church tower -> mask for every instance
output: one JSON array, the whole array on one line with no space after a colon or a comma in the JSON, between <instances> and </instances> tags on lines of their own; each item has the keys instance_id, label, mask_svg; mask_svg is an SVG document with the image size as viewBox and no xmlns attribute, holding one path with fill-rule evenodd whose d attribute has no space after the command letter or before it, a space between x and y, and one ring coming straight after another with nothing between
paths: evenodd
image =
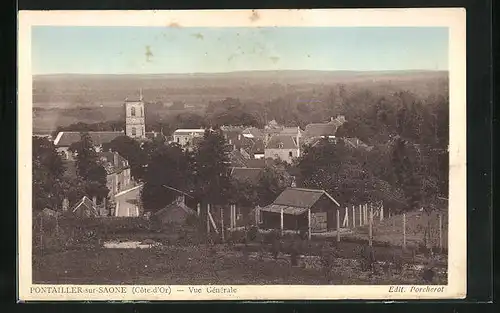
<instances>
[{"instance_id":1,"label":"church tower","mask_svg":"<svg viewBox=\"0 0 500 313\"><path fill-rule=\"evenodd\" d=\"M125 131L126 135L132 138L145 138L146 131L145 130L144 102L143 99L142 90L141 88L139 99L125 99L126 121L126 127Z\"/></svg>"}]
</instances>

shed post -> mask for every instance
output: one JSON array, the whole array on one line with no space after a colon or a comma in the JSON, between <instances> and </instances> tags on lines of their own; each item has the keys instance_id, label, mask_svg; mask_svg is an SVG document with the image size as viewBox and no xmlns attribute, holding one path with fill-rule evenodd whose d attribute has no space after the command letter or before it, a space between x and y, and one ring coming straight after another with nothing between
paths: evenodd
<instances>
[{"instance_id":1,"label":"shed post","mask_svg":"<svg viewBox=\"0 0 500 313\"><path fill-rule=\"evenodd\" d=\"M221 237L223 243L225 239L224 237L225 233L224 222L224 210L222 206L220 208L221 224Z\"/></svg>"},{"instance_id":2,"label":"shed post","mask_svg":"<svg viewBox=\"0 0 500 313\"><path fill-rule=\"evenodd\" d=\"M369 204L365 203L365 208L364 206L365 213L364 215L365 225L368 224L368 205Z\"/></svg>"},{"instance_id":3,"label":"shed post","mask_svg":"<svg viewBox=\"0 0 500 313\"><path fill-rule=\"evenodd\" d=\"M439 247L441 253L443 248L443 244L442 227L442 215L440 212L438 216L439 220Z\"/></svg>"},{"instance_id":4,"label":"shed post","mask_svg":"<svg viewBox=\"0 0 500 313\"><path fill-rule=\"evenodd\" d=\"M197 215L200 216L201 210L201 204L199 203L197 203Z\"/></svg>"},{"instance_id":5,"label":"shed post","mask_svg":"<svg viewBox=\"0 0 500 313\"><path fill-rule=\"evenodd\" d=\"M207 234L210 233L210 222L209 218L210 214L210 204L207 204L207 215L206 220Z\"/></svg>"},{"instance_id":6,"label":"shed post","mask_svg":"<svg viewBox=\"0 0 500 313\"><path fill-rule=\"evenodd\" d=\"M337 223L336 228L337 232L336 236L337 238L337 242L340 242L340 210L341 209L337 208L336 225Z\"/></svg>"},{"instance_id":7,"label":"shed post","mask_svg":"<svg viewBox=\"0 0 500 313\"><path fill-rule=\"evenodd\" d=\"M369 215L370 213L369 220L369 246L372 246L373 234L373 207L371 202L370 204L370 208Z\"/></svg>"},{"instance_id":8,"label":"shed post","mask_svg":"<svg viewBox=\"0 0 500 313\"><path fill-rule=\"evenodd\" d=\"M348 212L348 207L346 207L345 210L344 220L343 223L343 227L348 227L349 223L348 224L349 219Z\"/></svg>"},{"instance_id":9,"label":"shed post","mask_svg":"<svg viewBox=\"0 0 500 313\"><path fill-rule=\"evenodd\" d=\"M352 225L354 229L356 225L355 212L355 207L353 204L352 209Z\"/></svg>"},{"instance_id":10,"label":"shed post","mask_svg":"<svg viewBox=\"0 0 500 313\"><path fill-rule=\"evenodd\" d=\"M284 215L283 208L281 208L280 217L280 226L281 234L283 237L284 225Z\"/></svg>"},{"instance_id":11,"label":"shed post","mask_svg":"<svg viewBox=\"0 0 500 313\"><path fill-rule=\"evenodd\" d=\"M380 212L380 221L383 221L384 217L384 209L383 202L381 203Z\"/></svg>"},{"instance_id":12,"label":"shed post","mask_svg":"<svg viewBox=\"0 0 500 313\"><path fill-rule=\"evenodd\" d=\"M259 222L259 206L256 206L255 209L255 224L258 230Z\"/></svg>"},{"instance_id":13,"label":"shed post","mask_svg":"<svg viewBox=\"0 0 500 313\"><path fill-rule=\"evenodd\" d=\"M308 212L308 240L311 240L311 210L309 207Z\"/></svg>"},{"instance_id":14,"label":"shed post","mask_svg":"<svg viewBox=\"0 0 500 313\"><path fill-rule=\"evenodd\" d=\"M360 203L359 208L359 226L362 226L362 206Z\"/></svg>"},{"instance_id":15,"label":"shed post","mask_svg":"<svg viewBox=\"0 0 500 313\"><path fill-rule=\"evenodd\" d=\"M233 207L233 227L236 228L237 226L237 216L236 212L237 212L236 204L234 204Z\"/></svg>"},{"instance_id":16,"label":"shed post","mask_svg":"<svg viewBox=\"0 0 500 313\"><path fill-rule=\"evenodd\" d=\"M403 248L406 248L406 213L403 213Z\"/></svg>"}]
</instances>

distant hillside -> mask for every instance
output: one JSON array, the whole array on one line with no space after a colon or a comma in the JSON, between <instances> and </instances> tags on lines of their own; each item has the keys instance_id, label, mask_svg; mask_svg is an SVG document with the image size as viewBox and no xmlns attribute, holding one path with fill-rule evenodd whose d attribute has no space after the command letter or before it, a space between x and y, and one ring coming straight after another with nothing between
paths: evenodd
<instances>
[{"instance_id":1,"label":"distant hillside","mask_svg":"<svg viewBox=\"0 0 500 313\"><path fill-rule=\"evenodd\" d=\"M37 75L33 77L33 101L35 106L44 107L51 107L98 106L102 104L106 106L113 106L120 105L126 96L137 95L141 87L146 100L152 102L183 101L188 104L197 105L206 105L209 101L218 100L228 97L233 97L255 101L267 101L271 98L289 96L291 92L306 92L311 90L315 93L327 92L330 87L338 84L355 85L359 87L372 89L383 88L389 88L406 89L413 92L427 94L436 92L448 84L448 71L395 71L373 72L339 71L307 71L261 71L218 73L170 74L154 74L142 75L138 74L108 75L67 74Z\"/></svg>"}]
</instances>

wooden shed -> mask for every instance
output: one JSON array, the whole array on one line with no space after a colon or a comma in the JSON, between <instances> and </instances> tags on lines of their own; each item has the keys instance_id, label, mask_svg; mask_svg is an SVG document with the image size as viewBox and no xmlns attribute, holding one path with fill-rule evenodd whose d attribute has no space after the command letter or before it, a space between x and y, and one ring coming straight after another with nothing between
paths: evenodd
<instances>
[{"instance_id":1,"label":"wooden shed","mask_svg":"<svg viewBox=\"0 0 500 313\"><path fill-rule=\"evenodd\" d=\"M336 229L337 221L337 214L343 216L345 208L341 208L339 203L333 197L323 190L296 188L286 188L277 198L273 203L260 209L262 227L270 229L295 230L306 230L310 229L310 232L322 232Z\"/></svg>"}]
</instances>

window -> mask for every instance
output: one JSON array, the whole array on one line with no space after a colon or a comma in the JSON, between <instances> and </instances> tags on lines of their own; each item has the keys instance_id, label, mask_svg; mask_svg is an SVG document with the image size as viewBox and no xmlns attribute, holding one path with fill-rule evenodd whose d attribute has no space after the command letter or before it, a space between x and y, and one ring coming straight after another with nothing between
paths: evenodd
<instances>
[{"instance_id":1,"label":"window","mask_svg":"<svg viewBox=\"0 0 500 313\"><path fill-rule=\"evenodd\" d=\"M180 142L180 138L178 136L176 139L177 144L178 143Z\"/></svg>"},{"instance_id":2,"label":"window","mask_svg":"<svg viewBox=\"0 0 500 313\"><path fill-rule=\"evenodd\" d=\"M283 148L283 143L279 142L281 143L278 143L278 148L281 149Z\"/></svg>"},{"instance_id":3,"label":"window","mask_svg":"<svg viewBox=\"0 0 500 313\"><path fill-rule=\"evenodd\" d=\"M292 158L293 156L293 154L291 150L289 153L289 157Z\"/></svg>"},{"instance_id":4,"label":"window","mask_svg":"<svg viewBox=\"0 0 500 313\"><path fill-rule=\"evenodd\" d=\"M136 136L136 129L137 128L133 127L132 126L131 131L132 136Z\"/></svg>"},{"instance_id":5,"label":"window","mask_svg":"<svg viewBox=\"0 0 500 313\"><path fill-rule=\"evenodd\" d=\"M131 107L131 116L136 116L136 111L135 107Z\"/></svg>"}]
</instances>

